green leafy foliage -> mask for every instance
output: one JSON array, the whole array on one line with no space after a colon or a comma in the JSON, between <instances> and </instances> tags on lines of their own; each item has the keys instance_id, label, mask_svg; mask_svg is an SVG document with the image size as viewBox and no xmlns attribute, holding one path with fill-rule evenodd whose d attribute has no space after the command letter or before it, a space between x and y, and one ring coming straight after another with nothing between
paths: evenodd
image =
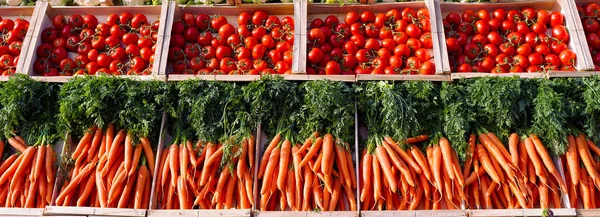
<instances>
[{"instance_id":1,"label":"green leafy foliage","mask_svg":"<svg viewBox=\"0 0 600 217\"><path fill-rule=\"evenodd\" d=\"M2 126L3 136L9 138L19 134L25 139L28 144L44 145L54 143L59 138L56 127L57 101L57 85L40 82L35 81L25 75L17 74L2 85L0 93L0 121L5 124Z\"/></svg>"},{"instance_id":2,"label":"green leafy foliage","mask_svg":"<svg viewBox=\"0 0 600 217\"><path fill-rule=\"evenodd\" d=\"M538 88L538 93L533 102L535 106L534 110L532 132L539 136L553 155L560 155L565 153L567 146L567 136L569 132L567 127L568 111L567 104L564 103L566 99L563 93L557 91L558 87L553 81L545 81L547 80L541 82Z\"/></svg>"},{"instance_id":3,"label":"green leafy foliage","mask_svg":"<svg viewBox=\"0 0 600 217\"><path fill-rule=\"evenodd\" d=\"M412 126L412 135L408 136L414 136L423 134L427 135L431 135L437 132L441 132L441 122L443 107L439 94L440 94L440 85L429 81L407 81L402 83L405 94L409 100L412 108L413 107L418 124Z\"/></svg>"},{"instance_id":4,"label":"green leafy foliage","mask_svg":"<svg viewBox=\"0 0 600 217\"><path fill-rule=\"evenodd\" d=\"M319 80L306 82L302 84L305 94L302 110L302 119L303 125L300 136L302 138L309 138L313 132L317 131L325 133L330 133L339 139L338 145L343 145L347 142L353 143L354 139L355 109L354 89L342 82L326 80Z\"/></svg>"},{"instance_id":5,"label":"green leafy foliage","mask_svg":"<svg viewBox=\"0 0 600 217\"><path fill-rule=\"evenodd\" d=\"M531 81L516 77L483 77L470 80L467 86L467 90L469 94L468 103L474 110L474 114L477 120L478 127L483 127L497 134L501 140L506 141L510 133L515 132L519 129L523 129L527 128L531 118L530 113L532 105L531 101L534 96L526 89L534 85L527 85Z\"/></svg>"},{"instance_id":6,"label":"green leafy foliage","mask_svg":"<svg viewBox=\"0 0 600 217\"><path fill-rule=\"evenodd\" d=\"M243 88L244 98L250 105L250 115L254 125L261 123L265 132L270 139L279 133L288 134L298 133L298 117L303 97L296 83L284 80L283 77L277 77L264 77L257 81L250 83Z\"/></svg>"},{"instance_id":7,"label":"green leafy foliage","mask_svg":"<svg viewBox=\"0 0 600 217\"><path fill-rule=\"evenodd\" d=\"M597 142L600 141L600 77L595 76L589 78L583 79L584 89L582 96L585 102L585 106L584 111L586 116L585 121L585 131L588 136L593 140Z\"/></svg>"},{"instance_id":8,"label":"green leafy foliage","mask_svg":"<svg viewBox=\"0 0 600 217\"><path fill-rule=\"evenodd\" d=\"M116 124L117 128L127 129L134 137L134 141L141 137L155 138L158 134L162 113L169 104L168 89L165 82L157 81L144 81L108 76L86 76L82 77L75 77L63 85L60 92L60 111L59 116L63 132L74 133L81 136L91 126L97 126L104 129L111 123Z\"/></svg>"},{"instance_id":9,"label":"green leafy foliage","mask_svg":"<svg viewBox=\"0 0 600 217\"><path fill-rule=\"evenodd\" d=\"M461 162L465 160L467 156L467 150L468 146L467 139L469 133L473 132L473 127L476 120L473 114L473 108L471 108L468 102L467 95L468 94L465 82L461 81L459 84L447 83L443 83L440 92L440 97L444 105L442 123L444 132L454 149L456 151Z\"/></svg>"}]
</instances>

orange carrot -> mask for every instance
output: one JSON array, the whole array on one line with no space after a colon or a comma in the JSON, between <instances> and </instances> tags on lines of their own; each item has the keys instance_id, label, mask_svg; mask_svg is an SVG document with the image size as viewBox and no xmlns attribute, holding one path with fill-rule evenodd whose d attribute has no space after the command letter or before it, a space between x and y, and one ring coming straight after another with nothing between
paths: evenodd
<instances>
[{"instance_id":1,"label":"orange carrot","mask_svg":"<svg viewBox=\"0 0 600 217\"><path fill-rule=\"evenodd\" d=\"M563 192L567 192L568 190L564 181L555 166L547 150L543 145L537 135L533 134L534 135L531 135L535 148L540 156L549 173L553 175L558 182L558 183L560 187Z\"/></svg>"},{"instance_id":2,"label":"orange carrot","mask_svg":"<svg viewBox=\"0 0 600 217\"><path fill-rule=\"evenodd\" d=\"M324 140L322 137L318 137L309 149L308 153L305 155L300 164L301 168L302 167L308 164L308 163L316 154L321 148L322 144L323 144ZM300 150L299 150L300 152L302 151Z\"/></svg>"},{"instance_id":3,"label":"orange carrot","mask_svg":"<svg viewBox=\"0 0 600 217\"><path fill-rule=\"evenodd\" d=\"M387 142L392 146L393 150L395 150L400 158L413 169L416 173L421 174L422 171L419 165L401 148L391 137L387 136L383 139Z\"/></svg>"},{"instance_id":4,"label":"orange carrot","mask_svg":"<svg viewBox=\"0 0 600 217\"><path fill-rule=\"evenodd\" d=\"M307 138L303 144L299 149L299 152L303 153L304 152L308 149L310 148L313 143L313 141L317 141L316 140L319 136L319 132L315 131L311 136Z\"/></svg>"},{"instance_id":5,"label":"orange carrot","mask_svg":"<svg viewBox=\"0 0 600 217\"><path fill-rule=\"evenodd\" d=\"M442 158L445 167L446 173L451 180L455 180L455 175L453 171L452 154L452 149L448 140L444 138L440 138L439 143L439 147L441 148Z\"/></svg>"},{"instance_id":6,"label":"orange carrot","mask_svg":"<svg viewBox=\"0 0 600 217\"><path fill-rule=\"evenodd\" d=\"M265 170L271 154L271 151L276 147L277 147L281 139L281 134L277 134L271 141L270 143L265 150L263 154L263 156L259 165L260 166L259 171L258 177L259 179L263 177Z\"/></svg>"},{"instance_id":7,"label":"orange carrot","mask_svg":"<svg viewBox=\"0 0 600 217\"><path fill-rule=\"evenodd\" d=\"M143 137L141 138L140 139L140 143L141 143L148 168L150 174L153 174L153 172L155 168L155 157L153 153L152 148L150 144L149 140L147 137Z\"/></svg>"},{"instance_id":8,"label":"orange carrot","mask_svg":"<svg viewBox=\"0 0 600 217\"><path fill-rule=\"evenodd\" d=\"M509 149L511 157L511 161L515 166L518 165L519 165L518 146L519 142L519 138L518 134L514 133L512 133L509 138Z\"/></svg>"},{"instance_id":9,"label":"orange carrot","mask_svg":"<svg viewBox=\"0 0 600 217\"><path fill-rule=\"evenodd\" d=\"M277 183L276 183L279 190L284 191L285 189L287 171L289 166L289 162L291 150L291 142L287 139L285 139L281 146L280 153L279 153L278 172Z\"/></svg>"},{"instance_id":10,"label":"orange carrot","mask_svg":"<svg viewBox=\"0 0 600 217\"><path fill-rule=\"evenodd\" d=\"M442 188L443 182L441 174L442 174L442 167L441 169L442 161L442 157L441 148L438 146L433 146L430 150L428 147L428 151L431 150L431 156L428 152L428 155L426 155L432 159L432 172L434 177L435 183L436 188L441 195L442 191Z\"/></svg>"},{"instance_id":11,"label":"orange carrot","mask_svg":"<svg viewBox=\"0 0 600 217\"><path fill-rule=\"evenodd\" d=\"M343 185L348 188L351 188L352 184L351 178L352 179L355 177L350 177L350 174L348 170L345 154L343 148L339 146L335 145L334 150L335 148L336 156L335 158L336 166L338 169L341 176L342 185Z\"/></svg>"},{"instance_id":12,"label":"orange carrot","mask_svg":"<svg viewBox=\"0 0 600 217\"><path fill-rule=\"evenodd\" d=\"M329 211L335 211L336 206L334 205L337 204L341 194L341 183L338 179L334 179L333 182L333 190L330 203L329 206Z\"/></svg>"},{"instance_id":13,"label":"orange carrot","mask_svg":"<svg viewBox=\"0 0 600 217\"><path fill-rule=\"evenodd\" d=\"M270 187L272 183L271 184L274 175L275 167L278 164L279 160L280 151L282 151L278 148L276 148L271 151L271 155L268 159L267 165L265 170L265 174L263 178L263 182L261 192L261 194L265 194L269 191L269 187Z\"/></svg>"},{"instance_id":14,"label":"orange carrot","mask_svg":"<svg viewBox=\"0 0 600 217\"><path fill-rule=\"evenodd\" d=\"M479 143L476 147L477 151L477 156L482 165L486 172L494 182L499 183L500 183L500 178L498 173L495 169L490 158L489 157L487 152L484 147L480 144Z\"/></svg>"},{"instance_id":15,"label":"orange carrot","mask_svg":"<svg viewBox=\"0 0 600 217\"><path fill-rule=\"evenodd\" d=\"M149 173L148 175L148 170L145 165L142 165L139 170L139 172L137 178L137 182L135 187L134 196L134 209L142 209L143 207L142 203L144 200L144 191L146 187L146 180L148 179Z\"/></svg>"},{"instance_id":16,"label":"orange carrot","mask_svg":"<svg viewBox=\"0 0 600 217\"><path fill-rule=\"evenodd\" d=\"M323 153L323 156L321 166L321 173L322 171L324 175L330 175L333 168L333 159L335 154L334 139L332 135L330 134L326 134L323 139L322 149Z\"/></svg>"},{"instance_id":17,"label":"orange carrot","mask_svg":"<svg viewBox=\"0 0 600 217\"><path fill-rule=\"evenodd\" d=\"M103 134L103 133L101 128L97 128L95 131L93 138L87 151L87 161L91 161L92 159L95 155L102 138Z\"/></svg>"},{"instance_id":18,"label":"orange carrot","mask_svg":"<svg viewBox=\"0 0 600 217\"><path fill-rule=\"evenodd\" d=\"M488 135L484 134L480 134L479 139L484 147L486 148L490 155L490 157L493 157L505 171L507 176L507 177L512 178L511 179L515 177L513 165L506 160L510 158L510 153L509 155L507 151L508 158L505 157L505 154L503 154L503 149L498 146L502 146L501 144L499 145L494 142Z\"/></svg>"},{"instance_id":19,"label":"orange carrot","mask_svg":"<svg viewBox=\"0 0 600 217\"><path fill-rule=\"evenodd\" d=\"M313 179L314 178L311 172L307 170L304 170L304 182L303 189L302 206L302 210L304 211L308 211L309 203L310 203L309 200L311 192L312 187Z\"/></svg>"},{"instance_id":20,"label":"orange carrot","mask_svg":"<svg viewBox=\"0 0 600 217\"><path fill-rule=\"evenodd\" d=\"M236 168L236 174L239 179L243 179L243 177L246 170L247 172L246 162L246 158L248 154L248 140L243 140L242 143L242 149L241 147L242 152L239 157Z\"/></svg>"},{"instance_id":21,"label":"orange carrot","mask_svg":"<svg viewBox=\"0 0 600 217\"><path fill-rule=\"evenodd\" d=\"M115 163L116 159L114 159L120 155L117 154L121 143L125 138L126 134L126 130L120 130L115 137L111 143L109 152L108 153L108 162L105 168L102 172L103 176L107 174L114 163Z\"/></svg>"},{"instance_id":22,"label":"orange carrot","mask_svg":"<svg viewBox=\"0 0 600 217\"><path fill-rule=\"evenodd\" d=\"M187 180L187 171L189 163L189 153L187 152L186 143L187 142L183 142L180 144L179 151L179 155L180 153L179 160L179 165L180 176L181 176L183 180Z\"/></svg>"},{"instance_id":23,"label":"orange carrot","mask_svg":"<svg viewBox=\"0 0 600 217\"><path fill-rule=\"evenodd\" d=\"M377 157L384 175L386 179L389 184L390 190L395 193L397 190L397 184L395 179L392 174L391 167L388 156L384 147L379 145L376 149L376 157Z\"/></svg>"},{"instance_id":24,"label":"orange carrot","mask_svg":"<svg viewBox=\"0 0 600 217\"><path fill-rule=\"evenodd\" d=\"M374 199L375 201L379 200L382 196L382 187L381 172L381 168L378 160L377 157L373 157L373 155L369 154L367 155L371 155L371 156L373 163L373 187Z\"/></svg>"},{"instance_id":25,"label":"orange carrot","mask_svg":"<svg viewBox=\"0 0 600 217\"><path fill-rule=\"evenodd\" d=\"M36 153L35 147L31 146L29 146L23 153L23 158L12 176L11 183L16 183L18 179L23 177L25 173L25 170L29 168Z\"/></svg>"},{"instance_id":26,"label":"orange carrot","mask_svg":"<svg viewBox=\"0 0 600 217\"><path fill-rule=\"evenodd\" d=\"M124 156L124 169L129 172L131 170L133 157L133 146L132 141L133 139L131 134L127 133L126 137L125 137Z\"/></svg>"},{"instance_id":27,"label":"orange carrot","mask_svg":"<svg viewBox=\"0 0 600 217\"><path fill-rule=\"evenodd\" d=\"M568 135L567 139L569 144L568 149L565 155L566 155L566 162L568 167L572 185L577 185L580 178L579 164L580 164L578 155L577 144L573 135Z\"/></svg>"},{"instance_id":28,"label":"orange carrot","mask_svg":"<svg viewBox=\"0 0 600 217\"><path fill-rule=\"evenodd\" d=\"M414 185L414 180L411 174L409 169L406 165L400 158L397 154L397 152L392 149L388 143L384 140L383 142L382 140L382 145L385 151L391 160L391 162L396 168L402 172L402 174L413 187ZM381 164L381 159L379 159ZM384 173L385 175L385 170Z\"/></svg>"},{"instance_id":29,"label":"orange carrot","mask_svg":"<svg viewBox=\"0 0 600 217\"><path fill-rule=\"evenodd\" d=\"M345 150L346 159L347 166L350 173L351 179L352 188L355 189L357 185L356 180L356 174L352 156L349 150Z\"/></svg>"},{"instance_id":30,"label":"orange carrot","mask_svg":"<svg viewBox=\"0 0 600 217\"><path fill-rule=\"evenodd\" d=\"M302 167L299 166L302 158L300 155L299 150L300 148L297 146L293 146L292 149L292 155L294 167L293 166L296 183L295 186L296 191L295 196L295 208L300 209L302 205L301 204L301 194L302 184L301 180L302 174Z\"/></svg>"},{"instance_id":31,"label":"orange carrot","mask_svg":"<svg viewBox=\"0 0 600 217\"><path fill-rule=\"evenodd\" d=\"M95 126L91 126L81 139L76 147L76 148L71 155L73 159L77 159L81 155L84 150L85 147L90 143L91 143L94 135L93 133L96 131L96 127ZM9 143L11 143L11 139L9 137ZM15 140L20 142L20 141L13 138Z\"/></svg>"},{"instance_id":32,"label":"orange carrot","mask_svg":"<svg viewBox=\"0 0 600 217\"><path fill-rule=\"evenodd\" d=\"M178 173L180 162L178 161L179 155L179 148L178 144L172 144L170 148L169 149L169 163L171 178L171 185L174 187L178 186L177 185L177 181Z\"/></svg>"},{"instance_id":33,"label":"orange carrot","mask_svg":"<svg viewBox=\"0 0 600 217\"><path fill-rule=\"evenodd\" d=\"M463 173L463 177L469 177L471 168L473 161L473 156L475 152L475 150L476 136L473 134L471 134L469 138L469 143L467 157L466 161L464 162Z\"/></svg>"},{"instance_id":34,"label":"orange carrot","mask_svg":"<svg viewBox=\"0 0 600 217\"><path fill-rule=\"evenodd\" d=\"M86 183L83 186L83 190L77 201L77 206L85 206L85 204L90 196L91 193L94 187L96 179L96 173L92 171L91 176L84 178L88 178Z\"/></svg>"},{"instance_id":35,"label":"orange carrot","mask_svg":"<svg viewBox=\"0 0 600 217\"><path fill-rule=\"evenodd\" d=\"M141 158L142 150L142 145L138 144L135 148L130 169L128 173L128 176L133 176L136 171Z\"/></svg>"}]
</instances>

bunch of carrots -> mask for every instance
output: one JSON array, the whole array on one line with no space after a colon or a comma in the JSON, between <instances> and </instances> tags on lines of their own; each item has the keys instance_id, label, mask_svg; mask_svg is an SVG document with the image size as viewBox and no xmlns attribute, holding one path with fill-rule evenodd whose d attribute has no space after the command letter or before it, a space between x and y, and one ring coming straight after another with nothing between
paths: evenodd
<instances>
[{"instance_id":1,"label":"bunch of carrots","mask_svg":"<svg viewBox=\"0 0 600 217\"><path fill-rule=\"evenodd\" d=\"M351 152L346 144L342 144L330 134L326 134L321 138L319 132L315 132L311 137L307 138L303 144L294 144L288 139L282 139L281 134L277 134L267 146L260 163L258 177L261 181L260 195L260 210L283 210L304 211L317 210L329 211L358 210L355 196L356 182L355 169Z\"/></svg>"},{"instance_id":2,"label":"bunch of carrots","mask_svg":"<svg viewBox=\"0 0 600 217\"><path fill-rule=\"evenodd\" d=\"M26 143L19 135L8 139L9 144L19 152L12 154L0 164L0 207L33 208L43 208L51 202L56 174L56 172L53 168L56 158L53 148L50 144L29 146ZM0 156L2 156L5 148L5 143L0 140Z\"/></svg>"},{"instance_id":3,"label":"bunch of carrots","mask_svg":"<svg viewBox=\"0 0 600 217\"><path fill-rule=\"evenodd\" d=\"M217 144L199 141L194 146L190 140L183 141L180 145L176 142L172 144L160 154L157 185L160 207L166 209L191 209L196 206L202 209L230 209L234 208L245 209L250 209L254 203L253 198L253 178L251 174L253 172L255 141L253 136L240 142L241 153L233 163L234 169L225 168L219 171L225 148L222 143Z\"/></svg>"},{"instance_id":4,"label":"bunch of carrots","mask_svg":"<svg viewBox=\"0 0 600 217\"><path fill-rule=\"evenodd\" d=\"M600 206L600 200L596 198L600 195L600 180L598 174L598 170L600 165L597 160L600 155L600 148L584 134L580 133L577 137L569 134L567 139L569 144L567 152L562 157L564 164L566 182L568 190L569 201L572 208L594 209Z\"/></svg>"},{"instance_id":5,"label":"bunch of carrots","mask_svg":"<svg viewBox=\"0 0 600 217\"><path fill-rule=\"evenodd\" d=\"M58 137L55 125L58 110L57 97L57 85L34 81L25 75L14 75L7 82L3 82L0 88L0 120L4 123L0 128L3 136L7 140L0 140L0 160L4 159L0 164L0 207L17 208L42 208L51 203L55 182L56 174L54 145ZM5 147L5 144L11 145ZM2 157L6 154L6 158Z\"/></svg>"},{"instance_id":6,"label":"bunch of carrots","mask_svg":"<svg viewBox=\"0 0 600 217\"><path fill-rule=\"evenodd\" d=\"M157 137L159 129L165 90L166 84L160 81L143 81L107 76L96 76L94 77L80 77L71 79L61 87L59 106L60 122L68 136L63 157L59 179L56 186L58 194L52 205L86 207L149 209L153 176L155 168L155 157L151 140ZM70 143L72 137L76 142Z\"/></svg>"},{"instance_id":7,"label":"bunch of carrots","mask_svg":"<svg viewBox=\"0 0 600 217\"><path fill-rule=\"evenodd\" d=\"M128 208L143 209L148 208L151 189L151 184L154 167L154 156L148 138L139 138L138 142L134 142L134 136L123 129L116 131L115 124L109 124L106 130L95 126L90 128L79 141L71 155L74 162L74 167L67 176L68 180L65 180L55 202L57 206L99 207L106 208Z\"/></svg>"}]
</instances>

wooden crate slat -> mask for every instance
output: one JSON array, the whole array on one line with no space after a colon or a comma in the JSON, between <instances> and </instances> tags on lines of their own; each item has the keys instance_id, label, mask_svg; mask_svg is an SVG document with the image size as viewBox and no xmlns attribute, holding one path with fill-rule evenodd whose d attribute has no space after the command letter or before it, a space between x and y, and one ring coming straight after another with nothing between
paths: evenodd
<instances>
[{"instance_id":1,"label":"wooden crate slat","mask_svg":"<svg viewBox=\"0 0 600 217\"><path fill-rule=\"evenodd\" d=\"M16 216L39 216L43 215L44 209L42 208L34 208L36 209L30 208L0 208L0 216L4 216L3 215L7 216L11 215Z\"/></svg>"},{"instance_id":2,"label":"wooden crate slat","mask_svg":"<svg viewBox=\"0 0 600 217\"><path fill-rule=\"evenodd\" d=\"M523 78L546 78L546 75L543 73L505 73L501 74L487 73L452 73L451 76L452 80L460 79L465 78L488 77L486 76L501 77L510 77L517 76Z\"/></svg>"},{"instance_id":3,"label":"wooden crate slat","mask_svg":"<svg viewBox=\"0 0 600 217\"><path fill-rule=\"evenodd\" d=\"M530 217L541 216L543 209L490 209L486 210L467 210L467 216L472 217L503 217L522 216L526 216ZM576 212L575 209L551 209L555 216L576 216Z\"/></svg>"},{"instance_id":4,"label":"wooden crate slat","mask_svg":"<svg viewBox=\"0 0 600 217\"><path fill-rule=\"evenodd\" d=\"M581 55L586 63L585 68L590 70L594 70L594 65L593 60L588 48L589 47L585 33L583 29L582 22L581 18L577 10L577 6L584 6L590 3L598 3L598 1L580 0L575 1L566 1L570 4L570 8L572 12L572 16L565 18L567 19L571 18L573 21L576 27L574 31L576 31L576 34L580 43L580 53L577 53L578 56Z\"/></svg>"},{"instance_id":5,"label":"wooden crate slat","mask_svg":"<svg viewBox=\"0 0 600 217\"><path fill-rule=\"evenodd\" d=\"M380 75L364 74L360 74L356 76L358 81L380 80L404 80L408 81L415 80L439 81L450 81L452 76L448 75Z\"/></svg>"},{"instance_id":6,"label":"wooden crate slat","mask_svg":"<svg viewBox=\"0 0 600 217\"><path fill-rule=\"evenodd\" d=\"M566 72L552 71L548 73L548 77L552 78L563 77L584 77L595 76L600 75L600 72L596 71L580 72Z\"/></svg>"},{"instance_id":7,"label":"wooden crate slat","mask_svg":"<svg viewBox=\"0 0 600 217\"><path fill-rule=\"evenodd\" d=\"M229 210L148 210L148 217L171 217L175 216L182 217L212 217L216 216L225 217L251 217L251 209L242 209L238 210L234 209Z\"/></svg>"},{"instance_id":8,"label":"wooden crate slat","mask_svg":"<svg viewBox=\"0 0 600 217\"><path fill-rule=\"evenodd\" d=\"M283 211L285 212L277 211L270 211L264 212L256 211L254 215L256 216L254 217L279 217L283 216L292 217L355 217L359 216L359 212L347 211L325 212L320 212L314 211L316 212L292 211Z\"/></svg>"},{"instance_id":9,"label":"wooden crate slat","mask_svg":"<svg viewBox=\"0 0 600 217\"><path fill-rule=\"evenodd\" d=\"M67 215L71 214L76 215L89 215L112 216L135 217L137 216L142 217L146 216L146 210L127 209L119 208L104 208L82 207L67 207L51 206L47 206L44 215Z\"/></svg>"}]
</instances>

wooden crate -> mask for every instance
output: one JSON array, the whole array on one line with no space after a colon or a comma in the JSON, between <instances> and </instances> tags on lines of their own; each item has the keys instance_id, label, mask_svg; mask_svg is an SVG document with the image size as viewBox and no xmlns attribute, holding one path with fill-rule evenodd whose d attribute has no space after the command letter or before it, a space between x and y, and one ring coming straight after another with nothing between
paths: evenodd
<instances>
[{"instance_id":1,"label":"wooden crate","mask_svg":"<svg viewBox=\"0 0 600 217\"><path fill-rule=\"evenodd\" d=\"M27 216L31 217L36 216L43 216L44 209L42 208L28 208L30 209L24 208L0 208L0 216Z\"/></svg>"},{"instance_id":2,"label":"wooden crate","mask_svg":"<svg viewBox=\"0 0 600 217\"><path fill-rule=\"evenodd\" d=\"M247 210L149 210L147 217L171 217L175 216L182 217L213 217L217 216L228 217L251 217L251 210L245 209Z\"/></svg>"},{"instance_id":3,"label":"wooden crate","mask_svg":"<svg viewBox=\"0 0 600 217\"><path fill-rule=\"evenodd\" d=\"M295 22L305 24L306 26L303 33L303 40L306 40L306 37L310 23L314 19L319 18L323 19L330 15L336 15L342 22L345 18L346 13L353 11L360 13L364 11L370 11L374 13L384 13L393 8L401 10L404 8L411 8L415 9L426 8L430 11L431 21L431 29L433 45L433 49L429 50L430 54L432 55L436 70L436 74L443 74L443 62L441 57L440 48L441 43L438 32L441 22L436 19L436 7L437 3L433 0L424 0L426 1L410 2L386 3L355 5L350 5L342 7L338 5L328 4L307 4L307 15L303 17L301 21ZM304 47L302 52L302 57L299 61L306 63L306 56L308 52L306 45L307 41L303 41ZM306 65L303 65L299 72L301 73L306 73ZM389 79L389 76L384 76L377 80ZM424 80L428 80L426 75L422 75ZM375 74L369 78L374 80L376 75Z\"/></svg>"},{"instance_id":4,"label":"wooden crate","mask_svg":"<svg viewBox=\"0 0 600 217\"><path fill-rule=\"evenodd\" d=\"M16 73L22 73L23 64L29 57L27 52L30 45L32 36L34 32L38 11L37 7L22 7L18 6L16 7L0 7L0 16L4 19L12 19L13 21L18 18L26 19L30 24L25 37L22 43L21 53L19 56L19 60L16 66ZM6 76L2 76L2 80L7 80Z\"/></svg>"},{"instance_id":5,"label":"wooden crate","mask_svg":"<svg viewBox=\"0 0 600 217\"><path fill-rule=\"evenodd\" d=\"M569 2L571 0L537 0L535 1L525 1L502 3L472 3L466 4L447 2L440 2L440 13L438 17L438 23L441 23L443 18L450 12L456 12L460 14L466 10L470 10L477 11L481 9L484 9L490 12L497 8L512 9L519 9L525 7L530 7L538 10L542 9L550 11L558 11L565 15L566 27L570 32L570 40L568 47L577 54L577 58L575 68L579 71L586 71L591 69L584 57L583 48L580 42L580 36L579 32L575 31L577 27L573 19L569 18L573 16L574 10L572 6ZM450 72L451 70L448 61L448 53L446 47L446 38L443 29L443 25L438 26L440 40L442 49L442 57L444 61L444 72ZM480 74L490 74L488 73L477 73Z\"/></svg>"},{"instance_id":6,"label":"wooden crate","mask_svg":"<svg viewBox=\"0 0 600 217\"><path fill-rule=\"evenodd\" d=\"M392 217L456 217L467 216L465 211L459 210L419 210L415 211L361 211L361 217L385 217L383 216Z\"/></svg>"},{"instance_id":7,"label":"wooden crate","mask_svg":"<svg viewBox=\"0 0 600 217\"><path fill-rule=\"evenodd\" d=\"M504 77L510 77L517 76L521 78L535 78L542 79L547 77L547 74L543 73L504 73L500 74L494 73L451 73L451 79L454 80L466 78L487 77L485 76Z\"/></svg>"},{"instance_id":8,"label":"wooden crate","mask_svg":"<svg viewBox=\"0 0 600 217\"><path fill-rule=\"evenodd\" d=\"M53 7L46 2L38 2L36 6L38 17L36 18L35 31L33 32L29 47L27 52L29 57L24 63L22 72L29 75L34 78L41 77L33 72L33 65L37 58L36 51L37 47L42 43L41 38L41 34L44 29L52 26L52 18L59 13L66 17L75 14L92 14L96 16L100 22L104 22L107 16L112 13L119 14L126 12L142 13L142 14L146 15L149 21L153 21L155 19L159 20L160 24L158 31L157 45L155 53L155 58L152 70L152 75L148 76L137 76L140 77L160 77L158 74L158 69L160 62L160 58L162 51L162 46L158 46L162 44L163 38L166 25L166 21L168 9L168 3L164 2L162 6L131 6L109 7L96 7L74 6L57 6ZM71 76L51 76L56 78L38 78L41 79L51 79L48 81L61 82L65 82ZM71 52L70 57L74 58Z\"/></svg>"},{"instance_id":9,"label":"wooden crate","mask_svg":"<svg viewBox=\"0 0 600 217\"><path fill-rule=\"evenodd\" d=\"M447 74L433 75L381 75L361 74L356 75L357 81L382 80L403 80L407 81L414 80L418 80L439 81L450 81L451 79L451 75Z\"/></svg>"},{"instance_id":10,"label":"wooden crate","mask_svg":"<svg viewBox=\"0 0 600 217\"><path fill-rule=\"evenodd\" d=\"M254 214L255 217L279 217L283 216L294 217L356 217L360 216L358 212L346 211L326 212L314 211L305 212L283 211L284 212L278 211L272 211L264 212L256 211Z\"/></svg>"},{"instance_id":11,"label":"wooden crate","mask_svg":"<svg viewBox=\"0 0 600 217\"><path fill-rule=\"evenodd\" d=\"M47 206L44 212L44 216L97 216L101 216L106 217L110 216L119 217L146 217L146 210L127 209L117 208L105 208L83 207L69 207L51 206Z\"/></svg>"},{"instance_id":12,"label":"wooden crate","mask_svg":"<svg viewBox=\"0 0 600 217\"><path fill-rule=\"evenodd\" d=\"M585 33L583 27L582 23L582 19L579 14L577 10L577 5L582 7L586 5L591 3L595 3L600 4L600 2L592 0L577 0L575 1L568 1L569 4L571 4L571 8L573 12L571 17L575 25L575 30L573 30L578 32L577 36L579 37L580 43L582 50L582 54L576 54L578 55L582 55L586 62L590 71L594 71L594 65L591 53L588 48L589 47L587 41Z\"/></svg>"},{"instance_id":13,"label":"wooden crate","mask_svg":"<svg viewBox=\"0 0 600 217\"><path fill-rule=\"evenodd\" d=\"M470 210L466 211L466 216L473 217L517 217L524 216L531 217L542 216L543 209L491 209L487 210ZM562 216L567 217L576 216L576 209L549 209L553 212L554 216Z\"/></svg>"},{"instance_id":14,"label":"wooden crate","mask_svg":"<svg viewBox=\"0 0 600 217\"><path fill-rule=\"evenodd\" d=\"M269 4L269 8L259 4L246 4L239 6L224 6L220 7L200 6L185 6L179 5L175 2L170 2L169 11L169 15L166 22L169 24L166 28L164 41L162 49L167 52L162 53L159 75L168 75L172 70L168 65L167 59L168 57L168 52L170 45L170 36L172 29L172 24L176 21L180 20L181 14L187 12L194 14L192 15L203 14L217 14L225 16L230 24L234 26L237 30L238 25L237 21L239 13L246 12L253 13L259 10L265 11L268 15L274 15L280 18L287 16L293 17L295 11L294 4L285 3L275 4ZM208 77L200 76L204 79L214 80L217 78L227 80L227 76L232 80L236 80L236 77L242 75L218 75L213 79L211 74ZM176 75L177 79L192 78L196 76L182 75ZM295 20L295 28L298 29L298 22ZM298 40L297 36L294 40ZM297 48L294 45L294 50Z\"/></svg>"}]
</instances>

